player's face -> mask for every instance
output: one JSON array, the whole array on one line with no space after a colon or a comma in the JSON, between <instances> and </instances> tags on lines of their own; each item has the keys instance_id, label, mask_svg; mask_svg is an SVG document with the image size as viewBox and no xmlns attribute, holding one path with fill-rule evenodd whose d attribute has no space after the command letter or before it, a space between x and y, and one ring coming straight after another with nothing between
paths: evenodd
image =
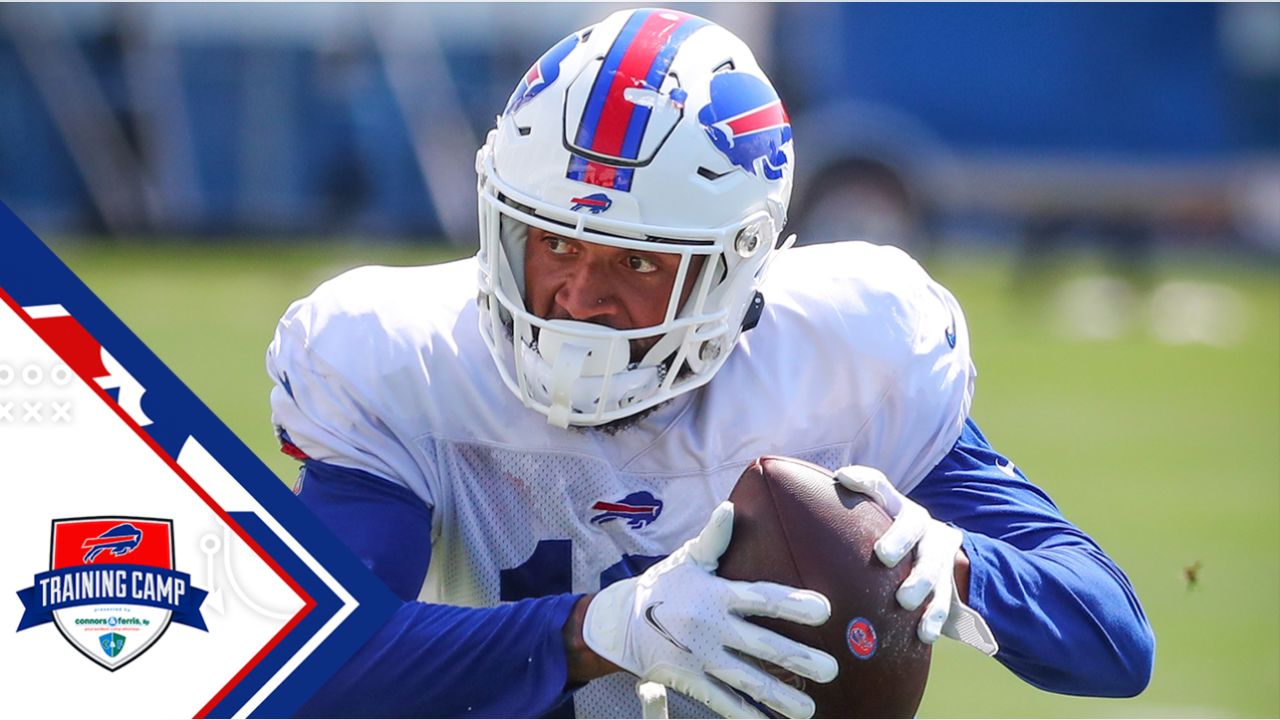
<instances>
[{"instance_id":1,"label":"player's face","mask_svg":"<svg viewBox=\"0 0 1280 720\"><path fill-rule=\"evenodd\" d=\"M617 329L633 329L658 325L663 322L681 260L681 255L630 250L560 237L530 226L525 258L526 305L531 312L545 319L564 319L595 323ZM688 299L705 258L694 257L681 291L680 303ZM657 341L656 337L631 342L634 361Z\"/></svg>"}]
</instances>

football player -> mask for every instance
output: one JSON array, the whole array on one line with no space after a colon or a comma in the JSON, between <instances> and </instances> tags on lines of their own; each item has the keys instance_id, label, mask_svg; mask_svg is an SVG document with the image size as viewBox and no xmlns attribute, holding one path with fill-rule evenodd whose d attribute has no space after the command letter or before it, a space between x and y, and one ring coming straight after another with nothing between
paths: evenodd
<instances>
[{"instance_id":1,"label":"football player","mask_svg":"<svg viewBox=\"0 0 1280 720\"><path fill-rule=\"evenodd\" d=\"M905 608L927 607L917 633L926 643L948 634L984 650L1036 687L1064 693L1127 697L1143 690L1152 668L1153 637L1131 585L1118 567L1010 462L992 448L969 416L975 372L964 316L954 297L900 250L858 242L795 248L782 239L796 159L787 112L748 48L724 28L680 11L645 9L620 11L554 45L520 81L477 157L480 251L473 259L421 268L366 267L343 274L287 309L268 352L273 418L285 451L303 461L299 495L405 603L392 619L302 710L323 716L638 716L637 678L669 686L672 715L810 716L815 708L807 694L758 669L756 658L822 683L835 676L835 659L745 621L757 614L813 625L828 619L827 599L801 588L725 581L713 572L733 526L728 496L745 465L761 454L793 456L838 470L840 482L874 497L896 520L875 550L886 564L913 563L896 597Z\"/></svg>"}]
</instances>

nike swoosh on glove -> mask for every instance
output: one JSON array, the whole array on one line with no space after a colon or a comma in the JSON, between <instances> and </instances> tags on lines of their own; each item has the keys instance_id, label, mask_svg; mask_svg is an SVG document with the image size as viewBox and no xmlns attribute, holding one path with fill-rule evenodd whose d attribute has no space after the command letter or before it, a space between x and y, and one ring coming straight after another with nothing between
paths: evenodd
<instances>
[{"instance_id":1,"label":"nike swoosh on glove","mask_svg":"<svg viewBox=\"0 0 1280 720\"><path fill-rule=\"evenodd\" d=\"M871 467L854 465L840 468L834 476L846 489L868 495L894 519L892 525L875 543L875 553L887 567L894 567L914 549L916 556L913 568L896 593L897 602L907 610L916 610L932 592L933 597L927 606L918 628L918 636L923 642L932 644L942 634L976 648L990 656L998 652L998 645L984 618L961 601L954 582L955 558L964 538L961 530L932 518L926 509L899 492L881 471Z\"/></svg>"},{"instance_id":2,"label":"nike swoosh on glove","mask_svg":"<svg viewBox=\"0 0 1280 720\"><path fill-rule=\"evenodd\" d=\"M809 718L816 711L812 698L760 669L749 658L761 659L818 682L830 682L838 673L837 661L829 655L748 622L744 616L765 616L816 626L830 618L830 604L822 594L772 583L731 581L713 574L730 540L733 522L733 505L727 501L716 508L705 528L693 539L637 577L618 581L598 593L588 605L583 632L585 643L600 656L645 680L661 683L709 706L714 712L727 717L759 718L765 716L734 689L788 717Z\"/></svg>"}]
</instances>

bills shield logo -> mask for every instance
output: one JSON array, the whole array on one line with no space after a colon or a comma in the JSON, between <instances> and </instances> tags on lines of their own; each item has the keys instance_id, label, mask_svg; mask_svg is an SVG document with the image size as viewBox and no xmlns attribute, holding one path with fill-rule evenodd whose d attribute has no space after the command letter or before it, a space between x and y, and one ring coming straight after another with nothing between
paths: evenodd
<instances>
[{"instance_id":1,"label":"bills shield logo","mask_svg":"<svg viewBox=\"0 0 1280 720\"><path fill-rule=\"evenodd\" d=\"M207 592L191 585L189 575L175 570L172 520L126 517L95 517L53 520L49 571L36 575L32 586L17 593L26 608L17 630L51 622L73 647L108 670L118 670L154 645L173 621L207 631L199 609Z\"/></svg>"},{"instance_id":2,"label":"bills shield logo","mask_svg":"<svg viewBox=\"0 0 1280 720\"><path fill-rule=\"evenodd\" d=\"M788 116L775 91L760 79L748 73L729 71L714 75L710 85L710 102L699 111L698 118L716 149L735 165L752 174L760 174L770 180L779 180L789 159L784 148L791 140L792 134Z\"/></svg>"},{"instance_id":3,"label":"bills shield logo","mask_svg":"<svg viewBox=\"0 0 1280 720\"><path fill-rule=\"evenodd\" d=\"M579 42L578 36L574 34L565 38L550 49L531 67L515 89L504 111L504 115L514 113L557 79L560 73L560 66L563 61Z\"/></svg>"},{"instance_id":4,"label":"bills shield logo","mask_svg":"<svg viewBox=\"0 0 1280 720\"><path fill-rule=\"evenodd\" d=\"M602 525L617 520L623 520L631 529L640 529L657 520L663 508L663 502L645 490L627 495L622 500L614 502L598 501L592 506L592 510L603 511L589 519L592 524Z\"/></svg>"},{"instance_id":5,"label":"bills shield logo","mask_svg":"<svg viewBox=\"0 0 1280 720\"><path fill-rule=\"evenodd\" d=\"M570 209L575 212L584 210L592 214L599 214L608 210L612 206L612 201L605 193L595 193L581 197L574 197L569 201L573 204Z\"/></svg>"}]
</instances>

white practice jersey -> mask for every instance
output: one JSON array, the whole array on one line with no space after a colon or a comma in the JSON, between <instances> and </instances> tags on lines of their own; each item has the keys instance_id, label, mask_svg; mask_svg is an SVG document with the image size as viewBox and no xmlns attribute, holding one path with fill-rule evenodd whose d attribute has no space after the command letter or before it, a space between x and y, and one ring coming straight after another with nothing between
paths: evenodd
<instances>
[{"instance_id":1,"label":"white practice jersey","mask_svg":"<svg viewBox=\"0 0 1280 720\"><path fill-rule=\"evenodd\" d=\"M431 564L419 597L426 602L489 607L507 599L569 592L590 593L670 552L698 532L752 459L762 455L791 455L833 469L850 463L879 467L902 491L909 491L950 451L968 415L975 376L965 323L954 297L901 250L862 243L842 243L790 249L779 254L762 289L766 306L757 328L744 333L730 358L710 384L679 397L627 429L612 434L598 429L560 429L522 405L503 383L478 330L475 260L412 268L364 267L325 283L286 311L268 353L273 420L308 457L365 471L406 487L433 509ZM580 717L639 717L633 677L620 673L594 681L574 695ZM706 708L672 692L671 716L705 716Z\"/></svg>"}]
</instances>

